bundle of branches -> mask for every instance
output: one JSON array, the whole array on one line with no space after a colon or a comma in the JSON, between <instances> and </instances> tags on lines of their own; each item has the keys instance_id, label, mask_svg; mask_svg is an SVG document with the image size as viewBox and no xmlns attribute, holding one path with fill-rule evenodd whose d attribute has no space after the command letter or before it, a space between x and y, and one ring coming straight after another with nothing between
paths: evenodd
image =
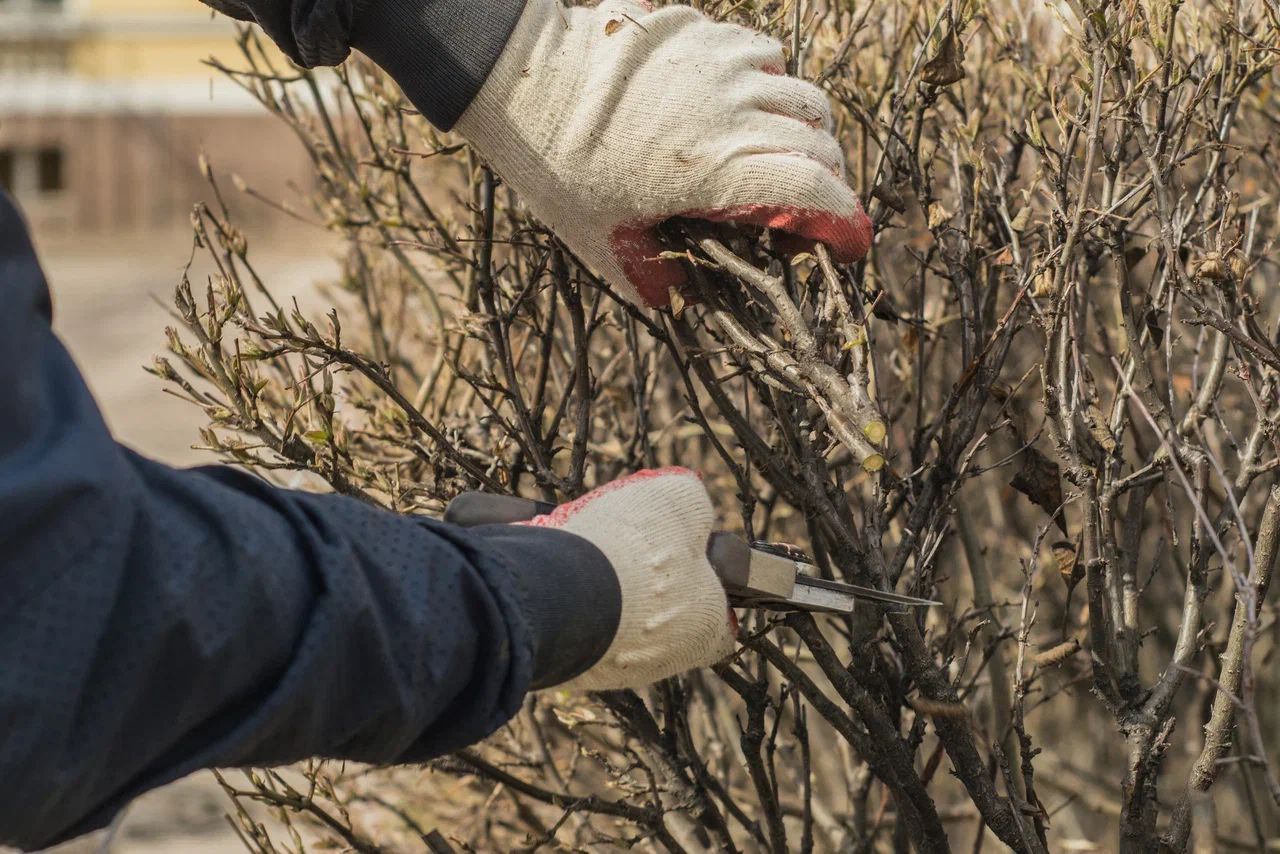
<instances>
[{"instance_id":1,"label":"bundle of branches","mask_svg":"<svg viewBox=\"0 0 1280 854\"><path fill-rule=\"evenodd\" d=\"M1262 679L1280 631L1265 598L1280 534L1276 301L1265 285L1275 274L1277 165L1271 92L1280 45L1280 20L1270 2L1068 1L1041 9L1017 0L704 2L703 11L773 33L788 42L793 70L829 92L850 166L880 233L868 261L839 267L821 246L795 257L774 250L774 235L674 221L665 227L668 255L685 261L690 283L666 311L637 311L575 260L462 141L434 133L377 70L353 60L331 80L275 65L252 32L243 34L245 61L225 70L296 131L316 164L317 188L285 211L340 235L347 247L327 318L277 304L233 218L227 182L204 164L215 194L193 214L198 243L217 268L200 289L185 279L176 293L181 326L155 370L211 416L203 446L269 477L304 471L332 489L399 512L436 514L460 491L480 490L562 501L635 469L673 463L702 470L729 529L804 546L826 577L944 599L948 608L840 617L757 613L743 619L740 654L722 666L635 692L530 696L523 714L486 743L421 769L375 770L314 763L298 778L267 771L225 784L238 803L254 799L279 807L276 826L240 818L252 851L300 850L318 839L361 851L492 850L942 851L997 843L1019 852L1120 847L1120 851L1262 849L1280 829L1280 789L1274 769L1277 681Z\"/></svg>"}]
</instances>

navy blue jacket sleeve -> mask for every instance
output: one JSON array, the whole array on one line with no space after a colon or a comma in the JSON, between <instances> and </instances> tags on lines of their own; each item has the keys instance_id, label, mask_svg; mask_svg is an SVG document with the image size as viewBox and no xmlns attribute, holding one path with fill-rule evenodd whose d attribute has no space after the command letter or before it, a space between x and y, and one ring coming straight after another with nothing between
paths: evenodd
<instances>
[{"instance_id":1,"label":"navy blue jacket sleeve","mask_svg":"<svg viewBox=\"0 0 1280 854\"><path fill-rule=\"evenodd\" d=\"M387 71L426 118L441 130L450 130L484 84L502 52L525 7L525 0L203 0L207 5L238 20L256 22L291 60L304 67L339 65L355 47Z\"/></svg>"},{"instance_id":2,"label":"navy blue jacket sleeve","mask_svg":"<svg viewBox=\"0 0 1280 854\"><path fill-rule=\"evenodd\" d=\"M316 755L381 763L422 761L483 738L514 714L531 682L554 684L594 663L613 636L619 608L616 578L601 554L582 539L549 529L502 526L466 531L425 519L397 516L340 496L286 492L226 466L176 471L141 457L114 443L74 365L51 330L48 290L16 210L0 192L0 844L36 849L104 825L131 797L200 768L288 763Z\"/></svg>"}]
</instances>

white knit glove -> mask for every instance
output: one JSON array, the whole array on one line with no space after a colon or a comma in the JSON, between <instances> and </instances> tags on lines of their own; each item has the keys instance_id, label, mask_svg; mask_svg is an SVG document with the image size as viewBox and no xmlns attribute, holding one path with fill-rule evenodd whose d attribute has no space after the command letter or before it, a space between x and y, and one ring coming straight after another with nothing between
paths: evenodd
<instances>
[{"instance_id":1,"label":"white knit glove","mask_svg":"<svg viewBox=\"0 0 1280 854\"><path fill-rule=\"evenodd\" d=\"M617 574L621 591L621 615L614 639L602 658L584 673L560 687L599 690L641 687L668 677L722 660L734 650L734 637L730 625L731 614L723 588L705 554L714 519L712 503L698 475L682 467L642 471L610 483L525 524L557 528L586 539L603 552Z\"/></svg>"},{"instance_id":2,"label":"white knit glove","mask_svg":"<svg viewBox=\"0 0 1280 854\"><path fill-rule=\"evenodd\" d=\"M839 262L858 260L869 250L872 226L845 180L844 152L829 131L833 122L825 95L813 85L783 75L785 61L781 43L735 25L714 23L688 6L651 7L626 0L605 0L596 9L560 7L557 0L530 0L490 77L456 127L574 252L631 301L663 306L686 277L677 261L657 258L662 249L650 227L674 215L767 226L827 244Z\"/></svg>"}]
</instances>

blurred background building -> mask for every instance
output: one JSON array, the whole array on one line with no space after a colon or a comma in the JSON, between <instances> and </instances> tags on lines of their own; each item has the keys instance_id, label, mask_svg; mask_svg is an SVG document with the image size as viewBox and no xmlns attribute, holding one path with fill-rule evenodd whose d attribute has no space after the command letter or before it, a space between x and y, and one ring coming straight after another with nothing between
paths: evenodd
<instances>
[{"instance_id":1,"label":"blurred background building","mask_svg":"<svg viewBox=\"0 0 1280 854\"><path fill-rule=\"evenodd\" d=\"M265 193L280 195L289 181L305 181L309 167L287 127L265 115L246 92L200 61L213 55L234 66L238 57L233 23L193 0L0 0L0 183L19 198L38 233L97 233L155 229L177 217L184 223L191 203L203 193L195 155L203 146L221 171L236 172Z\"/></svg>"}]
</instances>

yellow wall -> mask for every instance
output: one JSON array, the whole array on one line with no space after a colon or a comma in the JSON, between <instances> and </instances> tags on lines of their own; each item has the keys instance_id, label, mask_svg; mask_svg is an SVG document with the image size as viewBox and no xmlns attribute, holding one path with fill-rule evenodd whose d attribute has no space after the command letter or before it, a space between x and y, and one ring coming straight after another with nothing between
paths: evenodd
<instances>
[{"instance_id":1,"label":"yellow wall","mask_svg":"<svg viewBox=\"0 0 1280 854\"><path fill-rule=\"evenodd\" d=\"M178 13L189 13L194 15L208 17L208 9L196 0L85 0L85 9L90 16L108 15L121 13L130 14L160 13L171 15Z\"/></svg>"},{"instance_id":2,"label":"yellow wall","mask_svg":"<svg viewBox=\"0 0 1280 854\"><path fill-rule=\"evenodd\" d=\"M201 62L211 56L234 68L247 67L236 41L234 23L196 0L63 0L71 26L53 34L46 43L37 35L34 42L7 44L5 50L33 52L53 46L66 58L65 71L76 76L112 80L130 79L159 80L213 76L218 73ZM273 63L281 70L288 69L287 60L263 37ZM44 68L46 64L31 62L31 68Z\"/></svg>"},{"instance_id":3,"label":"yellow wall","mask_svg":"<svg viewBox=\"0 0 1280 854\"><path fill-rule=\"evenodd\" d=\"M70 71L84 76L113 78L128 77L157 78L210 74L211 70L200 61L213 55L229 65L240 66L238 49L232 37L152 34L131 35L130 34L87 36L73 43L70 60Z\"/></svg>"},{"instance_id":4,"label":"yellow wall","mask_svg":"<svg viewBox=\"0 0 1280 854\"><path fill-rule=\"evenodd\" d=\"M232 67L244 67L231 22L225 16L217 15L197 0L78 0L67 0L86 25L85 32L74 39L70 47L69 72L87 77L161 79L173 77L203 76L214 73L200 61L212 56ZM272 46L272 60L287 67L285 60Z\"/></svg>"}]
</instances>

